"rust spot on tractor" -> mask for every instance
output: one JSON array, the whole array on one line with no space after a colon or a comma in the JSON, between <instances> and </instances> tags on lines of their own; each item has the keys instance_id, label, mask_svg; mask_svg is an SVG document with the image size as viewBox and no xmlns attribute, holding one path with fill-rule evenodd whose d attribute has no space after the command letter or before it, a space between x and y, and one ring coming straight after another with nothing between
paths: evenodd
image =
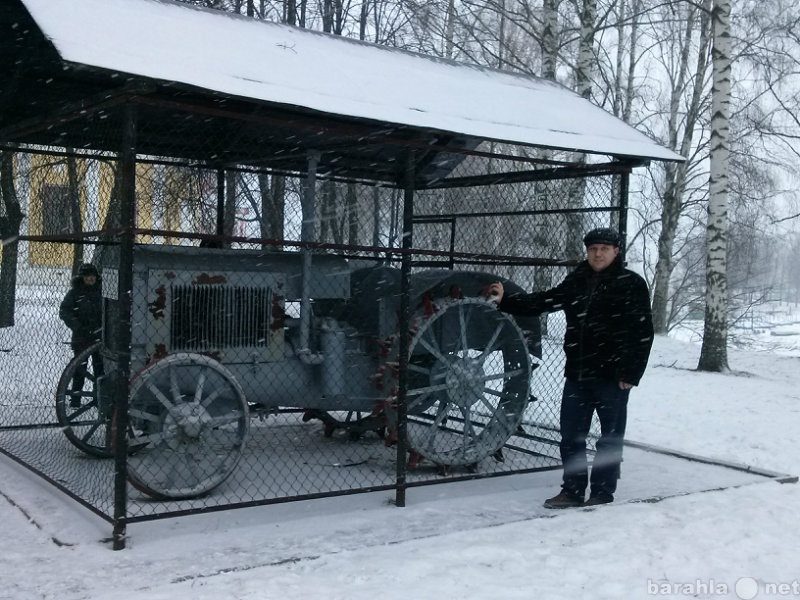
<instances>
[{"instance_id":1,"label":"rust spot on tractor","mask_svg":"<svg viewBox=\"0 0 800 600\"><path fill-rule=\"evenodd\" d=\"M429 290L424 293L421 301L425 317L430 317L435 313L437 309L432 292Z\"/></svg>"},{"instance_id":2,"label":"rust spot on tractor","mask_svg":"<svg viewBox=\"0 0 800 600\"><path fill-rule=\"evenodd\" d=\"M166 288L162 285L155 289L156 299L147 305L149 311L155 320L163 319L166 305Z\"/></svg>"},{"instance_id":3,"label":"rust spot on tractor","mask_svg":"<svg viewBox=\"0 0 800 600\"><path fill-rule=\"evenodd\" d=\"M167 356L168 352L166 345L162 343L163 344L157 344L154 349L152 360L158 360Z\"/></svg>"},{"instance_id":4,"label":"rust spot on tractor","mask_svg":"<svg viewBox=\"0 0 800 600\"><path fill-rule=\"evenodd\" d=\"M223 275L210 275L206 273L201 273L193 280L192 284L195 285L222 284L227 282L227 278Z\"/></svg>"}]
</instances>

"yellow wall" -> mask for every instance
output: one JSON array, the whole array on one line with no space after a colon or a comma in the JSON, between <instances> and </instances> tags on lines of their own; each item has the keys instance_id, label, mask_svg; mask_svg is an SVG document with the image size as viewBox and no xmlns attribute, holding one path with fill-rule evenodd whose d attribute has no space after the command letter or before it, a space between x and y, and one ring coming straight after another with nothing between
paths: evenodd
<instances>
[{"instance_id":1,"label":"yellow wall","mask_svg":"<svg viewBox=\"0 0 800 600\"><path fill-rule=\"evenodd\" d=\"M166 171L164 197L165 204L164 211L164 221L161 228L168 231L181 231L181 218L182 198L187 197L187 191L191 190L188 171L179 167L167 167ZM180 240L171 237L167 237L164 243L171 244L179 244Z\"/></svg>"},{"instance_id":2,"label":"yellow wall","mask_svg":"<svg viewBox=\"0 0 800 600\"><path fill-rule=\"evenodd\" d=\"M181 213L183 202L196 191L192 172L179 167L164 167L159 202L164 202L162 222L156 224L154 206L156 195L156 169L153 165L141 163L136 165L136 227L142 229L161 229L171 231L181 231ZM77 160L79 194L85 232L86 224L87 205L96 206L98 218L98 229L119 228L119 223L107 223L108 210L120 211L111 207L115 182L115 170L112 162L101 161L95 175L89 179L89 160ZM68 186L66 158L32 155L30 182L29 235L43 235L43 212L46 208L42 192L43 185L47 184ZM69 243L35 242L30 245L29 263L36 266L72 266L74 246ZM137 239L138 243L153 243L152 235L142 234ZM166 238L165 243L181 243L179 238Z\"/></svg>"},{"instance_id":3,"label":"yellow wall","mask_svg":"<svg viewBox=\"0 0 800 600\"><path fill-rule=\"evenodd\" d=\"M143 229L153 229L153 214L154 170L153 165L138 163L136 166L136 200L137 207L136 214L136 227ZM152 243L152 236L148 235L140 235L136 242L145 243Z\"/></svg>"},{"instance_id":4,"label":"yellow wall","mask_svg":"<svg viewBox=\"0 0 800 600\"><path fill-rule=\"evenodd\" d=\"M31 193L29 213L29 235L43 235L43 220L44 200L41 196L43 184L68 185L66 162L64 158L33 155L31 173ZM80 200L84 226L86 231L87 193L97 203L98 229L104 229L114 192L115 178L115 171L111 162L101 162L99 166L96 185L87 181L88 160L78 160L78 171ZM145 229L153 227L153 165L139 164L136 167L136 185L137 203L136 218L138 226ZM30 245L29 262L37 266L71 266L73 257L73 244L64 243L37 242ZM151 241L151 236L141 236L140 242L147 243ZM111 227L119 227L117 222Z\"/></svg>"},{"instance_id":5,"label":"yellow wall","mask_svg":"<svg viewBox=\"0 0 800 600\"><path fill-rule=\"evenodd\" d=\"M29 235L43 235L43 213L47 208L41 195L43 184L61 185L65 186L69 185L68 176L67 159L63 157L39 155L33 155L31 161L29 219ZM30 245L29 254L29 263L36 266L68 266L72 264L73 248L72 244L36 242ZM86 199L86 190L85 179L87 163L79 158L76 162L81 210L85 215Z\"/></svg>"}]
</instances>

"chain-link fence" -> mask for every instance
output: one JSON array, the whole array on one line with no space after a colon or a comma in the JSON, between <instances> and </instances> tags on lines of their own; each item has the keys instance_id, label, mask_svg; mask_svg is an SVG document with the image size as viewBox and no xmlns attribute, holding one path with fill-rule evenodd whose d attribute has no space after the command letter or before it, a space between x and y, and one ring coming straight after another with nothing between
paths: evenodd
<instances>
[{"instance_id":1,"label":"chain-link fence","mask_svg":"<svg viewBox=\"0 0 800 600\"><path fill-rule=\"evenodd\" d=\"M626 169L617 164L562 169L554 153L533 157L517 149L484 145L437 152L431 160L386 168L380 148L351 159L348 174L324 152L308 153L306 171L260 167L264 150L222 161L225 127L217 122L210 144L168 159L170 140L182 132L149 130L145 119L136 134L147 141L149 152L92 152L53 146L6 146L4 156L13 156L10 179L24 216L17 236L4 241L0 287L8 309L0 337L0 359L6 383L0 390L0 448L117 525L175 514L380 489L395 489L402 503L407 488L424 484L558 467L558 409L562 389L561 315L512 319L486 298L487 285L502 278L510 290L547 289L583 256L580 235L594 225L623 227ZM406 185L387 183L387 173L407 171ZM368 173L373 162L378 175L372 182L351 173Z\"/></svg>"}]
</instances>

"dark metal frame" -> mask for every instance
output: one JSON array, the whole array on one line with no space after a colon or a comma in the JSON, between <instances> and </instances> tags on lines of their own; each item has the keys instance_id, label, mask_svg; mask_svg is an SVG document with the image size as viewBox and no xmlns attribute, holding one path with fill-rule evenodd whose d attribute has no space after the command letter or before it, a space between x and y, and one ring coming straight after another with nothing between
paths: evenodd
<instances>
[{"instance_id":1,"label":"dark metal frame","mask_svg":"<svg viewBox=\"0 0 800 600\"><path fill-rule=\"evenodd\" d=\"M217 170L216 237L224 237L224 170L231 165L251 165L253 169L296 175L303 172L311 182L320 168L319 155L336 155L338 160L324 162L325 176L334 181L369 182L403 190L402 241L400 249L372 248L390 254L401 267L400 331L407 331L410 320L410 277L413 268L429 263L452 268L459 264L570 266L576 261L542 257L486 256L456 251L457 224L465 219L510 213L454 213L443 215L418 215L413 211L416 191L592 177L619 176L619 206L606 209L618 213L620 233L625 234L630 170L647 162L628 157L596 164L477 151L478 141L447 132L326 114L233 97L169 82L160 82L73 65L64 66L25 12L15 3L10 19L27 25L30 31L23 45L8 39L0 44L0 54L19 56L23 67L33 65L29 73L12 63L0 61L0 77L18 83L26 94L36 89L38 112L31 115L29 97L14 98L9 94L0 96L5 115L0 120L0 147L34 153L62 153L51 148L83 148L78 154L105 153L118 159L122 175L120 226L118 232L120 318L116 325L118 375L116 379L114 425L116 433L113 526L113 548L124 548L128 523L145 519L127 517L127 429L130 371L130 347L132 310L129 291L133 288L133 251L136 235L147 231L135 228L135 169L140 156L174 157L175 161L197 161ZM408 483L405 445L408 338L400 335L398 438L395 484L385 489L394 489L396 506L405 506L408 487L427 483ZM447 177L435 164L443 156L456 163L469 157L492 157L514 162L521 170L464 177ZM413 240L414 224L449 222L451 237L449 249L426 252L427 258L419 259ZM105 244L96 238L109 231L57 237L24 236L20 239ZM317 244L302 236L301 241L253 240L247 241L291 245L303 251L324 248L353 251L353 247ZM190 122L165 138L161 131L165 124L175 124L175 114L185 115ZM535 215L594 212L598 209L523 211L515 214ZM28 467L93 510L91 506L44 473ZM287 501L240 502L232 507ZM478 478L484 474L445 479L449 481ZM38 80L50 78L51 84L43 87ZM367 491L359 489L336 493L345 494ZM292 499L317 497L314 493ZM227 134L233 123L236 135ZM210 140L211 147L197 143ZM284 141L290 132L293 142Z\"/></svg>"}]
</instances>

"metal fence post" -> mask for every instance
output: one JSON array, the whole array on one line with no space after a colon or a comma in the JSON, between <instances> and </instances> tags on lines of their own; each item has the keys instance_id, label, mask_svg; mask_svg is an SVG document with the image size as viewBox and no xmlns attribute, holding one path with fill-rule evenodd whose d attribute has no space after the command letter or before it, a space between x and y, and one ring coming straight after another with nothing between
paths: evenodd
<instances>
[{"instance_id":1,"label":"metal fence post","mask_svg":"<svg viewBox=\"0 0 800 600\"><path fill-rule=\"evenodd\" d=\"M401 294L399 328L398 367L399 371L397 405L397 434L398 438L396 462L396 506L403 507L406 501L407 451L406 435L407 431L407 409L406 396L408 380L407 376L408 362L410 317L413 307L410 306L410 281L412 261L413 235L413 213L415 169L414 164L414 151L409 150L405 172L402 235L401 247L403 252L401 259Z\"/></svg>"},{"instance_id":2,"label":"metal fence post","mask_svg":"<svg viewBox=\"0 0 800 600\"><path fill-rule=\"evenodd\" d=\"M622 246L621 251L623 264L626 260L627 246L627 214L629 198L630 170L626 170L619 173L620 180L619 193L619 232L625 242Z\"/></svg>"},{"instance_id":3,"label":"metal fence post","mask_svg":"<svg viewBox=\"0 0 800 600\"><path fill-rule=\"evenodd\" d=\"M133 251L135 216L136 118L134 107L129 103L125 109L123 144L120 157L121 181L120 191L121 197L121 210L120 221L122 230L120 245L117 294L120 308L117 326L117 374L114 403L115 474L114 487L113 548L119 550L125 548L127 519L127 436L130 369L131 317L131 299L133 275Z\"/></svg>"}]
</instances>

